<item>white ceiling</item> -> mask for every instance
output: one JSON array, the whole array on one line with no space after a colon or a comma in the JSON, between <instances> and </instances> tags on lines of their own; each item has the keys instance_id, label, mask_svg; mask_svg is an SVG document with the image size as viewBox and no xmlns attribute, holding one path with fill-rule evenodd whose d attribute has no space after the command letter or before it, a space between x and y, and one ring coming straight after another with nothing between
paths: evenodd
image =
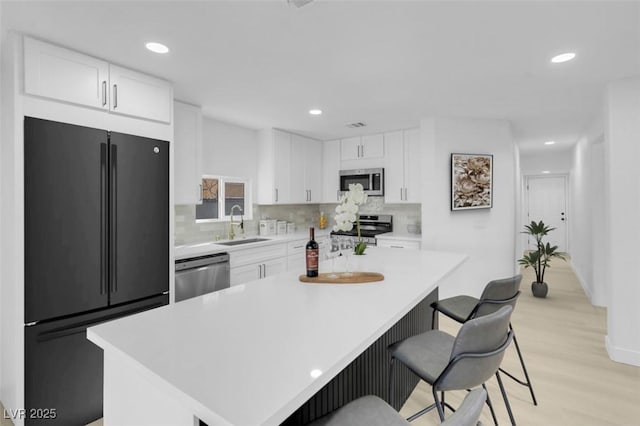
<instances>
[{"instance_id":1,"label":"white ceiling","mask_svg":"<svg viewBox=\"0 0 640 426\"><path fill-rule=\"evenodd\" d=\"M239 1L105 1L1 1L3 29L13 29L174 81L176 98L201 105L208 116L252 128L278 127L324 139L416 126L424 116L443 115L510 119L517 141L523 152L538 150L547 139L559 142L551 149L567 149L600 110L606 82L640 74L640 3L636 1L435 1L359 1L317 0L301 9L288 5L286 0ZM150 40L164 42L172 51L163 57L145 50L144 43ZM575 51L578 58L565 64L550 64L549 59L558 52ZM345 123L361 120L369 125L361 129L346 129ZM321 117L312 117L306 112L314 106L325 111Z\"/></svg>"}]
</instances>

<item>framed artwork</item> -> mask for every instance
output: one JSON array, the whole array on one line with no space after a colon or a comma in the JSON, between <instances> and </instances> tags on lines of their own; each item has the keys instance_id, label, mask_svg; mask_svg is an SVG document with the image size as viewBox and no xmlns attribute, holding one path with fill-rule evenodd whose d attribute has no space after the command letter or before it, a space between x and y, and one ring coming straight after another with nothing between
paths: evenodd
<instances>
[{"instance_id":1,"label":"framed artwork","mask_svg":"<svg viewBox=\"0 0 640 426\"><path fill-rule=\"evenodd\" d=\"M463 210L491 208L493 195L493 156L480 154L461 154L455 153L451 155L451 211Z\"/></svg>"}]
</instances>

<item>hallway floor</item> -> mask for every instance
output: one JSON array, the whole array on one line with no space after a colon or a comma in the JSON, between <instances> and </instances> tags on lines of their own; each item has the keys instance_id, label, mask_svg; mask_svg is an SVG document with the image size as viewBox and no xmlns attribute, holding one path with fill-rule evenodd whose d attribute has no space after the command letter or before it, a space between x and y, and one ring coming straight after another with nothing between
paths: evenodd
<instances>
[{"instance_id":1,"label":"hallway floor","mask_svg":"<svg viewBox=\"0 0 640 426\"><path fill-rule=\"evenodd\" d=\"M520 425L602 426L615 425L640 425L640 368L614 362L609 359L604 344L606 332L606 308L592 307L568 262L555 261L544 277L549 286L549 293L546 299L533 298L529 285L535 277L531 269L524 270L520 297L513 315L512 321L538 400L538 406L533 405L527 388L503 376L503 380L510 400L516 421ZM431 387L422 381L400 412L406 417L432 403ZM488 383L489 391L495 406L500 424L510 424L495 378ZM517 376L522 376L515 347L508 349L502 365L505 370ZM414 421L413 425L439 425L438 414L433 411ZM456 334L460 324L441 316L440 329ZM455 408L466 392L447 392L447 399ZM484 409L481 419L485 425L493 425L488 408Z\"/></svg>"}]
</instances>

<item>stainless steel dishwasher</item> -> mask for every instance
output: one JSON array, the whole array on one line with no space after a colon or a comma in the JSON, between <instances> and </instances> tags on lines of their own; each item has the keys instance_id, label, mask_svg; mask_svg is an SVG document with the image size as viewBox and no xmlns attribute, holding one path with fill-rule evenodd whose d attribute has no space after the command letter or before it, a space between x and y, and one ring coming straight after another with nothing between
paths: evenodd
<instances>
[{"instance_id":1,"label":"stainless steel dishwasher","mask_svg":"<svg viewBox=\"0 0 640 426\"><path fill-rule=\"evenodd\" d=\"M187 299L230 287L230 275L229 254L225 252L178 260L175 263L175 301L178 302Z\"/></svg>"}]
</instances>

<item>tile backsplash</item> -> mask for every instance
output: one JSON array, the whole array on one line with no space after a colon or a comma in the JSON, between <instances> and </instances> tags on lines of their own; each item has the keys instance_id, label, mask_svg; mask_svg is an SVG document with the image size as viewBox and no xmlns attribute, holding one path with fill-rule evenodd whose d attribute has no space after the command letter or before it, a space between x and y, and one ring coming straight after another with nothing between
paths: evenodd
<instances>
[{"instance_id":1,"label":"tile backsplash","mask_svg":"<svg viewBox=\"0 0 640 426\"><path fill-rule=\"evenodd\" d=\"M318 220L321 212L326 213L328 220L328 227L332 227L334 223L333 217L335 213L336 204L301 204L297 205L253 205L253 220L245 220L245 234L250 235L258 234L258 223L260 219L277 219L295 223L298 230L305 229L311 226L318 226ZM195 205L177 205L175 209L175 245L200 242L211 241L218 239L226 239L229 231L229 222L195 223ZM366 205L360 207L360 214L393 214L394 231L406 233L408 223L420 226L421 218L421 206L417 204L385 204L382 197L370 197Z\"/></svg>"}]
</instances>

